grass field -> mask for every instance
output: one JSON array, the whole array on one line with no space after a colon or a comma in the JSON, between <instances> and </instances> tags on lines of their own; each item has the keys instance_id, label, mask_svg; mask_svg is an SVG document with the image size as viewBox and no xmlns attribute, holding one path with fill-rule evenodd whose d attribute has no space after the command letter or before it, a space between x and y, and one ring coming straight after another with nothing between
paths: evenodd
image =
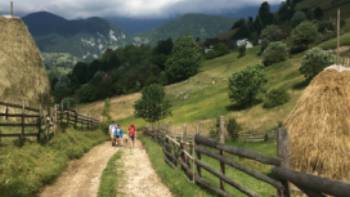
<instances>
[{"instance_id":1,"label":"grass field","mask_svg":"<svg viewBox=\"0 0 350 197\"><path fill-rule=\"evenodd\" d=\"M106 140L107 136L100 131L93 131L89 132L77 131L69 128L65 133L59 133L46 145L41 145L35 142L28 142L22 147L18 147L14 145L5 145L0 148L0 192L1 196L12 196L21 197L34 196L37 191L44 185L52 182L64 169L70 159L76 159L80 157L92 147Z\"/></svg>"},{"instance_id":2,"label":"grass field","mask_svg":"<svg viewBox=\"0 0 350 197\"><path fill-rule=\"evenodd\" d=\"M193 123L205 121L212 121L220 115L225 115L228 117L234 116L245 130L254 130L259 132L263 132L276 126L278 121L282 121L291 110L302 91L295 87L303 81L303 76L299 74L298 67L299 69L300 56L293 57L288 61L270 66L266 70L266 75L269 80L266 89L267 91L273 88L286 87L292 98L290 102L284 105L271 109L264 109L261 104L252 107L252 108L241 110L230 110L230 103L227 86L229 77L234 73L239 71L250 65L260 64L260 58L256 55L259 49L255 49L249 50L246 56L242 58L237 58L238 53L231 53L225 56L203 62L199 73L193 77L185 81L165 87L173 105L172 110L172 115L161 122L173 125L180 126L186 123ZM125 126L132 122L140 126L146 124L140 119L134 118L132 106L140 97L139 93L125 96L113 98L111 100L111 114L113 119ZM103 107L103 101L84 105L79 107L79 111L88 112L95 115L101 115Z\"/></svg>"},{"instance_id":3,"label":"grass field","mask_svg":"<svg viewBox=\"0 0 350 197\"><path fill-rule=\"evenodd\" d=\"M155 170L162 180L171 190L176 196L210 196L211 194L206 193L198 187L192 184L185 176L181 170L171 168L165 163L161 146L156 143L150 138L142 136L140 139L143 141L144 145ZM269 185L259 181L241 172L228 167L226 167L226 175L237 182L254 191L263 196L272 196L275 194L275 190ZM249 143L231 142L230 145L242 147L249 149L254 150L263 154L272 156L276 154L276 144L271 142L265 143ZM259 164L255 162L235 157L231 158L246 166L248 166L266 174L270 172L270 167L265 165ZM218 179L207 172L203 170L203 176L213 184L219 187L219 183ZM208 157L203 156L202 159L211 166L219 171L220 167L218 162ZM235 196L244 196L240 192L225 184L225 188Z\"/></svg>"}]
</instances>

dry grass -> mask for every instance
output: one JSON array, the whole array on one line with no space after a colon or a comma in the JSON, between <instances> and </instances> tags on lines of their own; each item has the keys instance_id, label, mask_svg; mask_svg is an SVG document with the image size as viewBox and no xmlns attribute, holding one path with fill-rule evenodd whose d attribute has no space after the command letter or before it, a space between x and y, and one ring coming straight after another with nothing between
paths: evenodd
<instances>
[{"instance_id":1,"label":"dry grass","mask_svg":"<svg viewBox=\"0 0 350 197\"><path fill-rule=\"evenodd\" d=\"M110 107L111 105L110 114L112 119L115 120L119 120L127 118L134 115L134 105L137 100L141 97L141 94L137 93L128 95L124 96L116 97L110 99ZM79 106L78 109L81 113L91 115L100 119L102 119L101 115L104 107L104 102L102 101L99 101L95 102Z\"/></svg>"},{"instance_id":2,"label":"dry grass","mask_svg":"<svg viewBox=\"0 0 350 197\"><path fill-rule=\"evenodd\" d=\"M21 20L17 18L10 18L0 17L0 25L1 29L0 34L0 91L0 99L21 103L23 99L27 104L34 105L41 103L41 96L49 94L49 81L38 49L27 28Z\"/></svg>"},{"instance_id":3,"label":"dry grass","mask_svg":"<svg viewBox=\"0 0 350 197\"><path fill-rule=\"evenodd\" d=\"M286 121L286 126L289 133L290 162L295 169L305 171L319 175L337 179L350 179L350 86L350 71L339 72L333 69L324 71L315 78L304 92Z\"/></svg>"}]
</instances>

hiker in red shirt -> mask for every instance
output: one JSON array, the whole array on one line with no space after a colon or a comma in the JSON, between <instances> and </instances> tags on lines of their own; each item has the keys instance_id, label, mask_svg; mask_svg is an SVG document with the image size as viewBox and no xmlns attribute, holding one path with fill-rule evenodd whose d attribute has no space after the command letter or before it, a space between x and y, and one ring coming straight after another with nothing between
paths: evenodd
<instances>
[{"instance_id":1,"label":"hiker in red shirt","mask_svg":"<svg viewBox=\"0 0 350 197\"><path fill-rule=\"evenodd\" d=\"M128 134L130 139L131 139L133 146L134 147L136 135L136 128L134 124L131 124L128 129Z\"/></svg>"}]
</instances>

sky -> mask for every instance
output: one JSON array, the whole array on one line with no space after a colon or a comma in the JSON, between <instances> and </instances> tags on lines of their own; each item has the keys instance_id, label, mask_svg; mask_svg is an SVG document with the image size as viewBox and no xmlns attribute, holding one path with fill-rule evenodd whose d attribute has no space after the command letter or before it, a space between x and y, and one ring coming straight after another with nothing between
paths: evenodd
<instances>
[{"instance_id":1,"label":"sky","mask_svg":"<svg viewBox=\"0 0 350 197\"><path fill-rule=\"evenodd\" d=\"M232 11L249 6L255 6L261 4L263 0L14 0L15 8L15 12L18 15L23 15L38 11L48 11L65 17L70 19L75 18L84 18L94 16L106 17L117 16L136 18L165 18L171 16L179 15L187 13L202 13L219 14L228 10ZM5 14L9 11L10 0L0 0L0 13ZM267 0L272 4L280 3L283 0Z\"/></svg>"}]
</instances>

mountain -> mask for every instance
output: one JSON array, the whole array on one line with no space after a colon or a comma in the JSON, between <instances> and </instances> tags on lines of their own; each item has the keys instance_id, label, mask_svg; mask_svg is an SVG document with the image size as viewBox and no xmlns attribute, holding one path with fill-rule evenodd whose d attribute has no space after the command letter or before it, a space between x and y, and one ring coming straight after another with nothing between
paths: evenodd
<instances>
[{"instance_id":1,"label":"mountain","mask_svg":"<svg viewBox=\"0 0 350 197\"><path fill-rule=\"evenodd\" d=\"M221 32L226 31L232 26L235 20L231 18L221 16L217 16L202 14L186 14L167 22L159 27L147 32L137 35L133 37L133 43L136 44L149 43L154 44L155 42L169 38L175 39L183 35L191 35L196 38L205 39L216 35Z\"/></svg>"},{"instance_id":2,"label":"mountain","mask_svg":"<svg viewBox=\"0 0 350 197\"><path fill-rule=\"evenodd\" d=\"M87 61L98 57L108 48L113 48L113 49L124 46L126 43L127 35L116 26L112 25L105 19L97 17L93 17L85 19L68 20L64 18L48 12L37 12L23 17L23 21L25 22L42 52L49 53L67 53L81 60Z\"/></svg>"},{"instance_id":3,"label":"mountain","mask_svg":"<svg viewBox=\"0 0 350 197\"><path fill-rule=\"evenodd\" d=\"M118 17L110 17L106 18L110 23L120 27L129 34L137 34L141 33L146 32L159 27L165 23L171 20L170 18L138 18Z\"/></svg>"}]
</instances>

